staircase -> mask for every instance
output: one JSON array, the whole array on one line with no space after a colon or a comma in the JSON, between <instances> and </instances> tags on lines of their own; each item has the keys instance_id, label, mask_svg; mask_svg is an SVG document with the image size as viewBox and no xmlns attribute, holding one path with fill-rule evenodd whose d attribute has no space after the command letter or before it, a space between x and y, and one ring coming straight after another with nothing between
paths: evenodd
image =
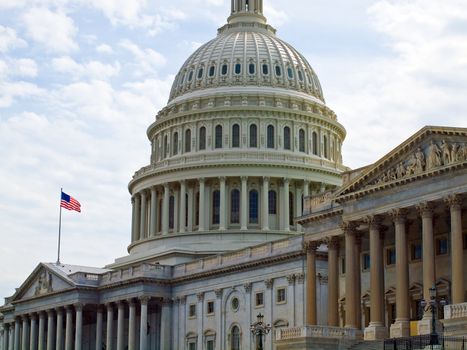
<instances>
[{"instance_id":1,"label":"staircase","mask_svg":"<svg viewBox=\"0 0 467 350\"><path fill-rule=\"evenodd\" d=\"M350 350L384 350L384 341L362 341L353 345L348 349Z\"/></svg>"}]
</instances>

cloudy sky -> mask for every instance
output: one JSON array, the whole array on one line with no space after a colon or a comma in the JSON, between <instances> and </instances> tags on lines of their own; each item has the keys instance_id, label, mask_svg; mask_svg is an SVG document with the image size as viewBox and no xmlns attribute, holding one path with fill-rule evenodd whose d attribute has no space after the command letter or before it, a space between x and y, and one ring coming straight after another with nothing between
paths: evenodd
<instances>
[{"instance_id":1,"label":"cloudy sky","mask_svg":"<svg viewBox=\"0 0 467 350\"><path fill-rule=\"evenodd\" d=\"M213 37L229 13L230 1L224 0L0 0L0 296L10 296L40 261L55 261L58 224L58 201L61 186L83 204L83 214L67 212L63 214L62 262L74 264L102 266L125 254L130 236L130 199L126 186L133 172L149 162L149 143L144 133L157 112L166 103L172 80L178 69L193 50ZM344 163L354 168L373 162L426 124L467 127L467 8L464 0L265 0L266 14L271 24L278 28L280 37L289 42L306 56L319 75L328 104L336 113L348 132L344 150Z\"/></svg>"}]
</instances>

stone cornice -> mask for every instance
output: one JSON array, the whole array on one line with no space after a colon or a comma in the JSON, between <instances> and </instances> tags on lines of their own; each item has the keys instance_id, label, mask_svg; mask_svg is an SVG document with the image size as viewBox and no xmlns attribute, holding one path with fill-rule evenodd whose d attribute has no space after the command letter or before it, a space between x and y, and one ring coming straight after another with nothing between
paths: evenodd
<instances>
[{"instance_id":1,"label":"stone cornice","mask_svg":"<svg viewBox=\"0 0 467 350\"><path fill-rule=\"evenodd\" d=\"M303 224L319 221L328 218L341 215L343 214L343 209L341 208L332 208L325 211L321 212L314 213L304 216L297 220L297 223L301 225L305 225Z\"/></svg>"}]
</instances>

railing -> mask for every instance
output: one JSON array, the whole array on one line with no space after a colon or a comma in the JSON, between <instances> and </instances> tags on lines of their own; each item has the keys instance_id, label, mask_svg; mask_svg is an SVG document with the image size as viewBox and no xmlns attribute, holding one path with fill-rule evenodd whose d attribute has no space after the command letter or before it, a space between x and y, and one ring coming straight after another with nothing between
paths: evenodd
<instances>
[{"instance_id":1,"label":"railing","mask_svg":"<svg viewBox=\"0 0 467 350\"><path fill-rule=\"evenodd\" d=\"M276 341L284 340L288 340L300 338L319 338L342 339L357 339L359 336L357 329L350 329L337 327L319 326L305 326L303 327L297 327L293 328L279 329L276 333Z\"/></svg>"},{"instance_id":2,"label":"railing","mask_svg":"<svg viewBox=\"0 0 467 350\"><path fill-rule=\"evenodd\" d=\"M452 350L467 350L467 337L451 337L439 336L435 337L427 335L413 337L403 338L389 339L384 341L384 350L417 350L421 349Z\"/></svg>"},{"instance_id":3,"label":"railing","mask_svg":"<svg viewBox=\"0 0 467 350\"><path fill-rule=\"evenodd\" d=\"M444 308L444 319L449 320L447 319L452 319L467 318L467 303L460 303L462 304L458 304L446 305Z\"/></svg>"},{"instance_id":4,"label":"railing","mask_svg":"<svg viewBox=\"0 0 467 350\"><path fill-rule=\"evenodd\" d=\"M333 191L327 191L327 192L314 196L306 197L304 200L304 215L310 214L318 211L324 209L331 208L332 206L332 197Z\"/></svg>"},{"instance_id":5,"label":"railing","mask_svg":"<svg viewBox=\"0 0 467 350\"><path fill-rule=\"evenodd\" d=\"M133 266L127 268L116 270L111 271L102 275L100 279L101 284L107 284L134 278L140 277L144 277L164 279L170 279L172 274L171 266L165 266L157 264L144 263L139 265Z\"/></svg>"}]
</instances>

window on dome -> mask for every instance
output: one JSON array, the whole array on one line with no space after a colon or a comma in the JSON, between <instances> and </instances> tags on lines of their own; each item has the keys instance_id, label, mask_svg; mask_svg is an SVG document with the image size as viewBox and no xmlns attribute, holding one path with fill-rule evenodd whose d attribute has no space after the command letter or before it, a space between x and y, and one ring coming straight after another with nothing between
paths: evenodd
<instances>
[{"instance_id":1,"label":"window on dome","mask_svg":"<svg viewBox=\"0 0 467 350\"><path fill-rule=\"evenodd\" d=\"M178 132L176 132L175 134L174 132L173 143L173 155L177 155L178 153Z\"/></svg>"},{"instance_id":2,"label":"window on dome","mask_svg":"<svg viewBox=\"0 0 467 350\"><path fill-rule=\"evenodd\" d=\"M191 152L191 130L189 129L185 131L185 153Z\"/></svg>"},{"instance_id":3,"label":"window on dome","mask_svg":"<svg viewBox=\"0 0 467 350\"><path fill-rule=\"evenodd\" d=\"M303 81L304 79L303 74L301 70L298 70L298 76L300 81Z\"/></svg>"},{"instance_id":4,"label":"window on dome","mask_svg":"<svg viewBox=\"0 0 467 350\"><path fill-rule=\"evenodd\" d=\"M213 77L215 74L215 66L211 66L209 70L209 77Z\"/></svg>"},{"instance_id":5,"label":"window on dome","mask_svg":"<svg viewBox=\"0 0 467 350\"><path fill-rule=\"evenodd\" d=\"M237 189L235 189L231 191L231 211L230 209L231 215L231 223L234 224L239 224L240 222L240 191Z\"/></svg>"},{"instance_id":6,"label":"window on dome","mask_svg":"<svg viewBox=\"0 0 467 350\"><path fill-rule=\"evenodd\" d=\"M223 147L222 136L222 127L221 125L217 125L215 129L215 147L216 149L221 148Z\"/></svg>"},{"instance_id":7,"label":"window on dome","mask_svg":"<svg viewBox=\"0 0 467 350\"><path fill-rule=\"evenodd\" d=\"M188 77L188 81L191 82L193 78L193 70L191 70Z\"/></svg>"},{"instance_id":8,"label":"window on dome","mask_svg":"<svg viewBox=\"0 0 467 350\"><path fill-rule=\"evenodd\" d=\"M302 129L300 129L299 132L299 151L301 152L305 152L305 131Z\"/></svg>"},{"instance_id":9,"label":"window on dome","mask_svg":"<svg viewBox=\"0 0 467 350\"><path fill-rule=\"evenodd\" d=\"M254 75L255 74L256 66L254 63L250 63L249 66L249 73L250 75Z\"/></svg>"},{"instance_id":10,"label":"window on dome","mask_svg":"<svg viewBox=\"0 0 467 350\"><path fill-rule=\"evenodd\" d=\"M227 75L228 71L228 66L227 64L223 64L221 69L221 73L223 76Z\"/></svg>"},{"instance_id":11,"label":"window on dome","mask_svg":"<svg viewBox=\"0 0 467 350\"><path fill-rule=\"evenodd\" d=\"M181 77L180 81L180 85L183 85L185 78L185 72Z\"/></svg>"},{"instance_id":12,"label":"window on dome","mask_svg":"<svg viewBox=\"0 0 467 350\"><path fill-rule=\"evenodd\" d=\"M292 192L289 192L289 225L292 226L294 225L294 196Z\"/></svg>"},{"instance_id":13,"label":"window on dome","mask_svg":"<svg viewBox=\"0 0 467 350\"><path fill-rule=\"evenodd\" d=\"M282 71L280 66L278 65L276 65L275 68L275 72L277 77L281 77L282 75Z\"/></svg>"},{"instance_id":14,"label":"window on dome","mask_svg":"<svg viewBox=\"0 0 467 350\"><path fill-rule=\"evenodd\" d=\"M198 77L198 79L202 79L204 73L204 69L202 68L201 67L198 71L197 79Z\"/></svg>"},{"instance_id":15,"label":"window on dome","mask_svg":"<svg viewBox=\"0 0 467 350\"><path fill-rule=\"evenodd\" d=\"M271 148L271 149L275 148L275 139L274 130L274 126L270 125L267 128L267 148Z\"/></svg>"},{"instance_id":16,"label":"window on dome","mask_svg":"<svg viewBox=\"0 0 467 350\"><path fill-rule=\"evenodd\" d=\"M232 147L235 148L239 148L240 146L240 128L238 124L234 124L232 128Z\"/></svg>"},{"instance_id":17,"label":"window on dome","mask_svg":"<svg viewBox=\"0 0 467 350\"><path fill-rule=\"evenodd\" d=\"M269 207L268 211L270 215L276 215L277 213L277 195L276 191L272 190L270 190L268 194L268 207Z\"/></svg>"},{"instance_id":18,"label":"window on dome","mask_svg":"<svg viewBox=\"0 0 467 350\"><path fill-rule=\"evenodd\" d=\"M217 190L213 192L212 197L212 224L215 225L219 225L220 221L220 192L221 191Z\"/></svg>"},{"instance_id":19,"label":"window on dome","mask_svg":"<svg viewBox=\"0 0 467 350\"><path fill-rule=\"evenodd\" d=\"M318 136L316 132L313 132L312 135L313 154L316 155L318 155Z\"/></svg>"},{"instance_id":20,"label":"window on dome","mask_svg":"<svg viewBox=\"0 0 467 350\"><path fill-rule=\"evenodd\" d=\"M327 158L328 158L328 141L327 136L324 136L323 139L323 143L324 157Z\"/></svg>"},{"instance_id":21,"label":"window on dome","mask_svg":"<svg viewBox=\"0 0 467 350\"><path fill-rule=\"evenodd\" d=\"M269 66L267 64L263 64L262 67L263 76L264 75L268 75L269 73Z\"/></svg>"},{"instance_id":22,"label":"window on dome","mask_svg":"<svg viewBox=\"0 0 467 350\"><path fill-rule=\"evenodd\" d=\"M239 63L235 64L235 74L239 75L240 73L241 75L241 65L242 64Z\"/></svg>"},{"instance_id":23,"label":"window on dome","mask_svg":"<svg viewBox=\"0 0 467 350\"><path fill-rule=\"evenodd\" d=\"M294 77L294 72L292 68L290 67L288 67L287 70L287 74L289 79L293 79Z\"/></svg>"},{"instance_id":24,"label":"window on dome","mask_svg":"<svg viewBox=\"0 0 467 350\"><path fill-rule=\"evenodd\" d=\"M200 128L199 133L199 149L201 150L205 150L206 148L206 129L204 126Z\"/></svg>"},{"instance_id":25,"label":"window on dome","mask_svg":"<svg viewBox=\"0 0 467 350\"><path fill-rule=\"evenodd\" d=\"M175 200L174 196L170 196L169 201L169 229L174 229L174 222L175 204Z\"/></svg>"},{"instance_id":26,"label":"window on dome","mask_svg":"<svg viewBox=\"0 0 467 350\"><path fill-rule=\"evenodd\" d=\"M289 150L291 150L291 137L290 128L286 126L284 129L284 149Z\"/></svg>"},{"instance_id":27,"label":"window on dome","mask_svg":"<svg viewBox=\"0 0 467 350\"><path fill-rule=\"evenodd\" d=\"M310 85L314 85L313 84L312 78L309 72L308 71L306 75L307 75L308 82Z\"/></svg>"},{"instance_id":28,"label":"window on dome","mask_svg":"<svg viewBox=\"0 0 467 350\"><path fill-rule=\"evenodd\" d=\"M252 124L251 126L250 124L250 140L249 147L253 148L257 148L258 147L257 138L257 128L256 124Z\"/></svg>"},{"instance_id":29,"label":"window on dome","mask_svg":"<svg viewBox=\"0 0 467 350\"><path fill-rule=\"evenodd\" d=\"M249 194L249 222L252 224L258 224L259 203L259 198L258 191L256 190L251 190Z\"/></svg>"}]
</instances>

